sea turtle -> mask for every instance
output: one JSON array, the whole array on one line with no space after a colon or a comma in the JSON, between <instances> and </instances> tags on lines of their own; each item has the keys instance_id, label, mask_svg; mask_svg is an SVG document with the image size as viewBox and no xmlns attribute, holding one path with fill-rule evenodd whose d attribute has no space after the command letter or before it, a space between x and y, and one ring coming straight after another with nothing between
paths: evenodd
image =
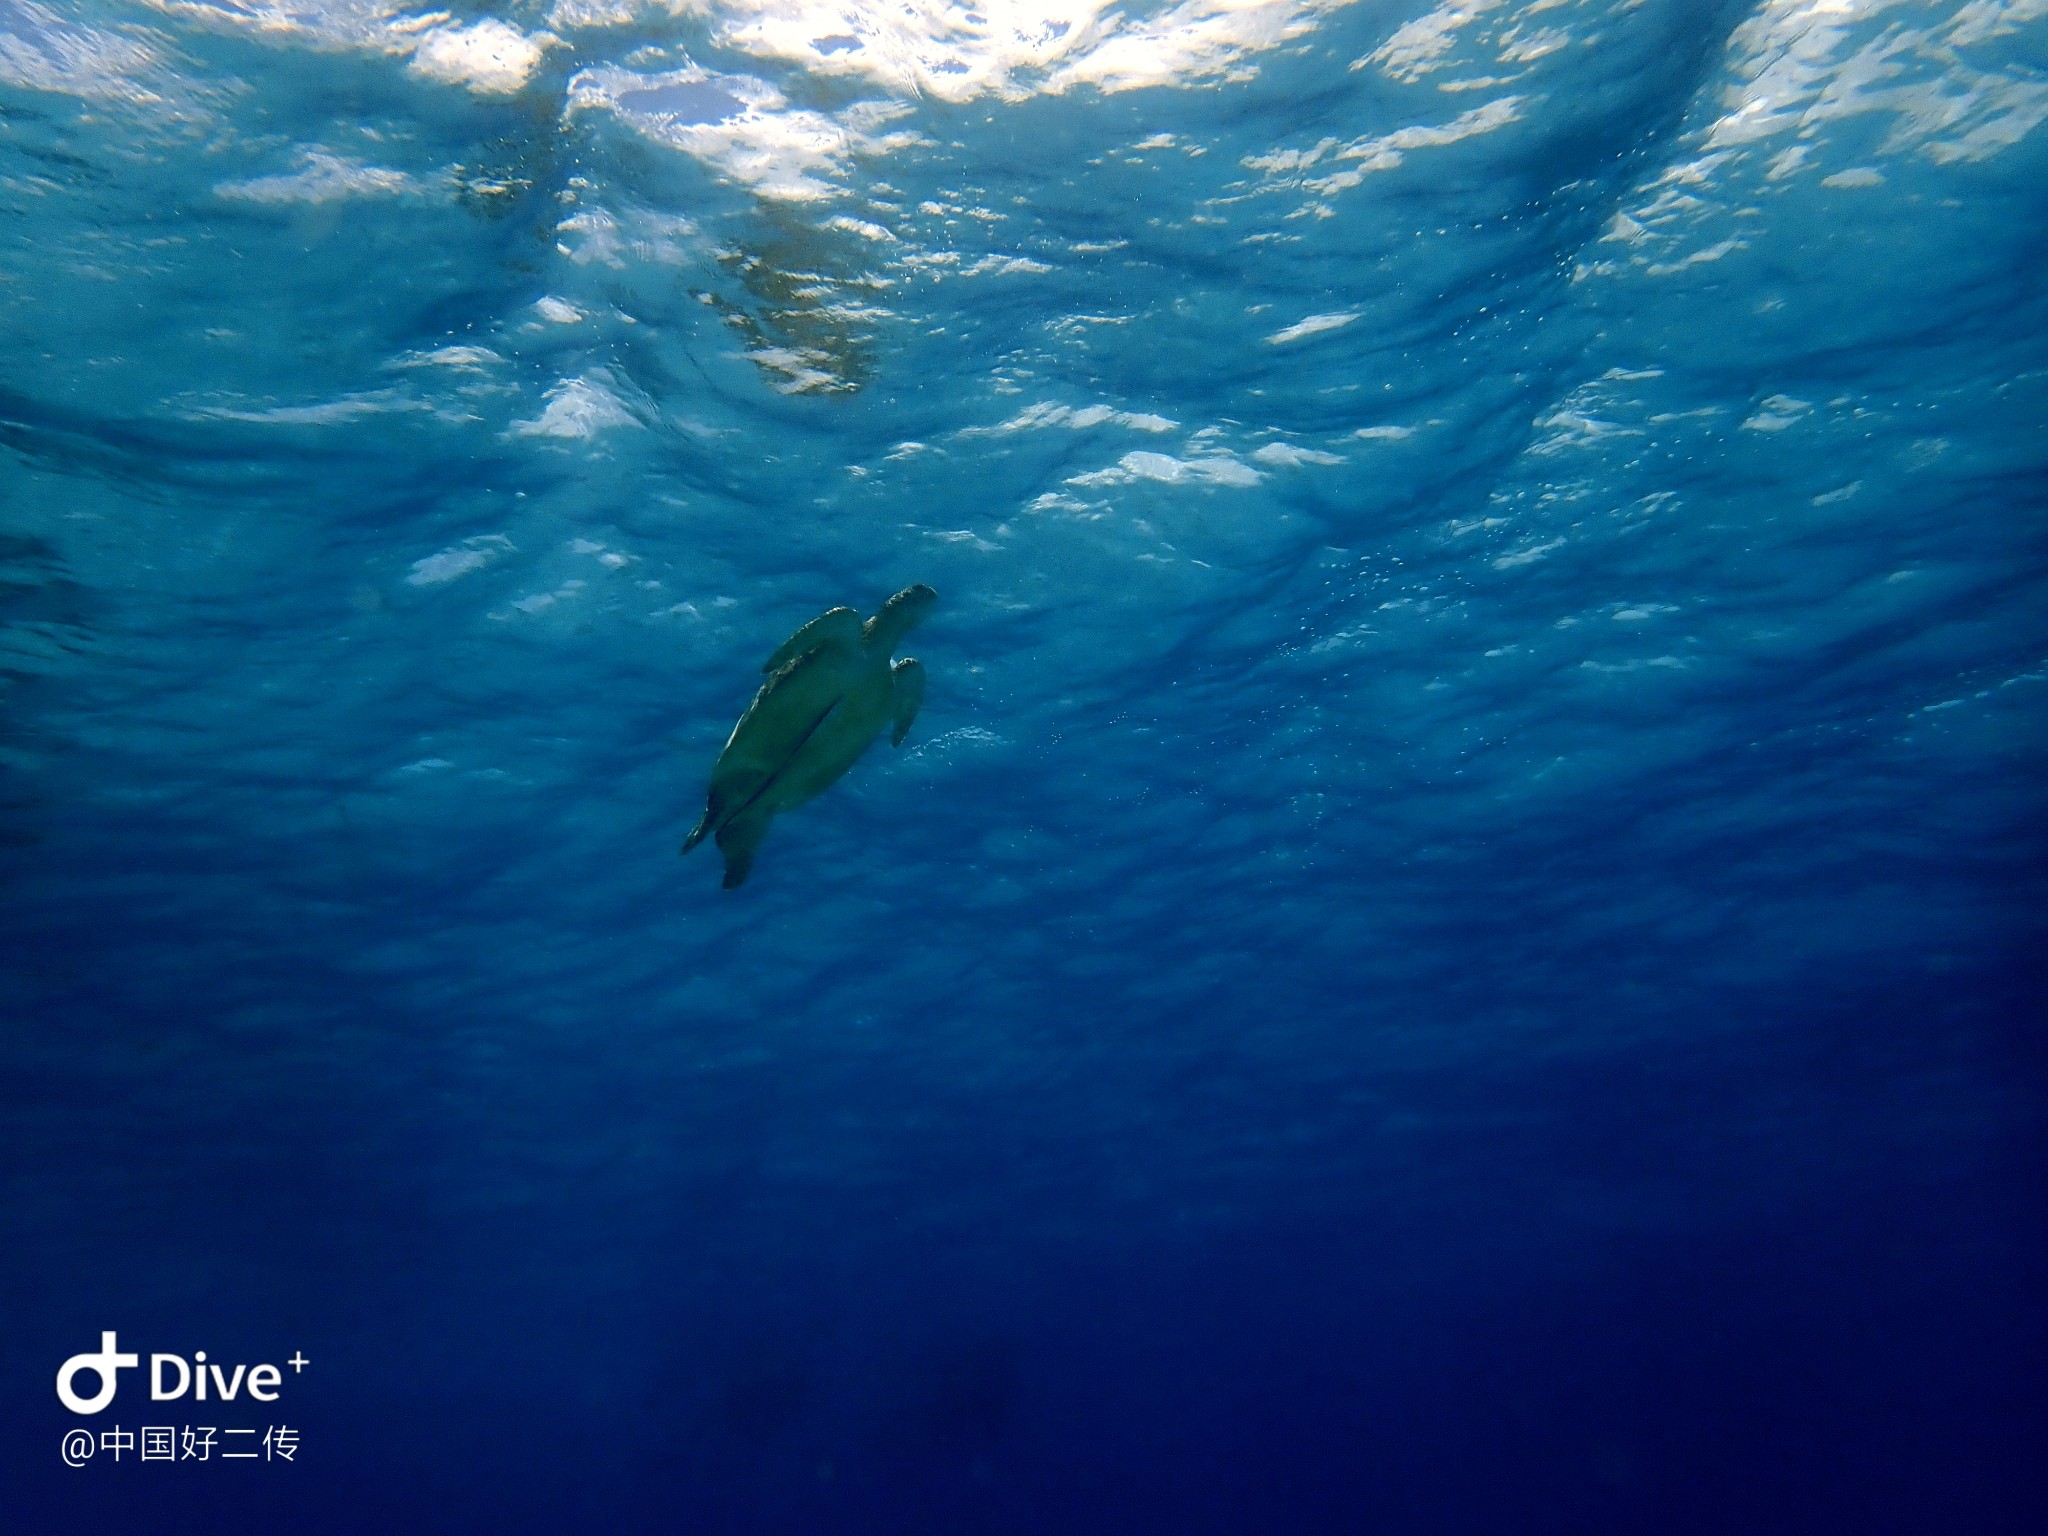
<instances>
[{"instance_id":1,"label":"sea turtle","mask_svg":"<svg viewBox=\"0 0 2048 1536\"><path fill-rule=\"evenodd\" d=\"M685 854L712 834L725 859L724 889L735 889L746 881L757 849L773 816L815 797L853 765L884 727L893 722L892 745L902 744L923 700L925 673L921 663L911 658L891 664L891 651L923 619L938 598L932 587L917 583L894 594L864 623L853 607L836 607L798 629L763 665L768 678L739 720L713 768L705 813L680 849Z\"/></svg>"}]
</instances>

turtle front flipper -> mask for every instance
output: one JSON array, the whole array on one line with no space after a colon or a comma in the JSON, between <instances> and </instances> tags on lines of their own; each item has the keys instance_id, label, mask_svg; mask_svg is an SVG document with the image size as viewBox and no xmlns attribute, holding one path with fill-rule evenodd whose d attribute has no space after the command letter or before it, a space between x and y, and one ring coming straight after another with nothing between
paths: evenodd
<instances>
[{"instance_id":1,"label":"turtle front flipper","mask_svg":"<svg viewBox=\"0 0 2048 1536\"><path fill-rule=\"evenodd\" d=\"M771 674L795 659L823 646L858 650L862 643L863 627L858 611L850 607L841 606L830 610L804 625L779 647L763 665L762 672Z\"/></svg>"},{"instance_id":2,"label":"turtle front flipper","mask_svg":"<svg viewBox=\"0 0 2048 1536\"><path fill-rule=\"evenodd\" d=\"M920 661L907 657L892 667L892 746L899 747L906 738L923 702L926 673Z\"/></svg>"},{"instance_id":3,"label":"turtle front flipper","mask_svg":"<svg viewBox=\"0 0 2048 1536\"><path fill-rule=\"evenodd\" d=\"M745 883L772 817L770 813L747 811L735 816L725 822L717 831L716 842L726 862L722 888L729 890L736 889Z\"/></svg>"}]
</instances>

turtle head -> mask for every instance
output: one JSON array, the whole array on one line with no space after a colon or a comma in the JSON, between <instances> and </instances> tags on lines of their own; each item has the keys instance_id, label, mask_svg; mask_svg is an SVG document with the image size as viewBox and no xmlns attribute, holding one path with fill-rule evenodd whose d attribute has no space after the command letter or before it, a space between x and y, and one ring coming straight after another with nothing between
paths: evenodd
<instances>
[{"instance_id":1,"label":"turtle head","mask_svg":"<svg viewBox=\"0 0 2048 1536\"><path fill-rule=\"evenodd\" d=\"M917 583L898 591L883 604L874 617L865 622L863 638L868 647L881 646L886 654L905 635L921 623L938 600L938 593L928 585Z\"/></svg>"}]
</instances>

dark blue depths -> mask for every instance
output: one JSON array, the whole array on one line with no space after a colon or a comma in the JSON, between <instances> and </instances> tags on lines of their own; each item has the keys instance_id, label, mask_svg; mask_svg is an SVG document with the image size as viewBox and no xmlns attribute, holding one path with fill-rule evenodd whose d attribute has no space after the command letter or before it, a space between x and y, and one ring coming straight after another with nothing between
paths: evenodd
<instances>
[{"instance_id":1,"label":"dark blue depths","mask_svg":"<svg viewBox=\"0 0 2048 1536\"><path fill-rule=\"evenodd\" d=\"M0 9L8 377L0 387L0 1010L0 1528L30 1532L2025 1532L2047 1516L2042 867L2048 628L2042 19L2028 4L1375 4L1054 10L1071 22L824 20L766 0L685 14L562 5L415 23L373 7ZM675 851L762 659L805 618L917 580L944 598L913 644L933 682L915 734L776 826L744 891ZM125 1376L114 1408L79 1421L52 1394L56 1366L114 1328L126 1349L311 1364L222 1424L297 1427L295 1462L62 1465L64 1432L199 1419Z\"/></svg>"}]
</instances>

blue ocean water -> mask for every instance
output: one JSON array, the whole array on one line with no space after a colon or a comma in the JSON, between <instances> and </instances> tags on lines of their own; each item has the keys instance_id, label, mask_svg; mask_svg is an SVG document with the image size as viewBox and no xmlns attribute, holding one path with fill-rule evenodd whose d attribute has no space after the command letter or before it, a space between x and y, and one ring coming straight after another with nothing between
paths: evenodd
<instances>
[{"instance_id":1,"label":"blue ocean water","mask_svg":"<svg viewBox=\"0 0 2048 1536\"><path fill-rule=\"evenodd\" d=\"M384 0L0 0L0 710L0 1529L42 1532L2021 1532L2048 1521L2043 876L2048 730L2048 9L2038 0L983 0L561 0L429 13ZM920 580L943 600L911 642L931 685L914 733L775 826L746 888L722 892L715 853L675 854L764 658L804 620ZM149 1400L149 1353L303 1362L271 1404ZM299 1431L293 1460L143 1462L114 1432L205 1425ZM51 1377L109 1329L143 1361L99 1415L69 1413Z\"/></svg>"}]
</instances>

